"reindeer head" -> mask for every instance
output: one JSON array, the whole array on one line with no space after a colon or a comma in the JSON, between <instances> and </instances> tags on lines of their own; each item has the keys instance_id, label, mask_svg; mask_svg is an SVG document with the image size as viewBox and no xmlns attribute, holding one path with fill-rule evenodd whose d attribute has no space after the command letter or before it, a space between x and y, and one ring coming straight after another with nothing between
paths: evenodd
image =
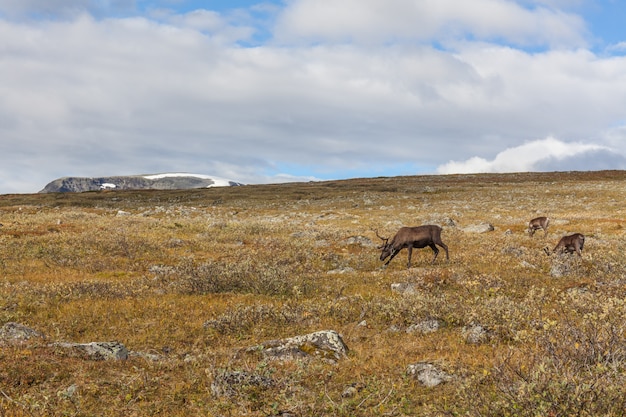
<instances>
[{"instance_id":1,"label":"reindeer head","mask_svg":"<svg viewBox=\"0 0 626 417\"><path fill-rule=\"evenodd\" d=\"M376 231L376 235L384 242L379 246L377 248L382 250L380 257L380 260L383 261L392 254L392 246L388 243L389 239L390 238L384 238L379 235L377 229Z\"/></svg>"}]
</instances>

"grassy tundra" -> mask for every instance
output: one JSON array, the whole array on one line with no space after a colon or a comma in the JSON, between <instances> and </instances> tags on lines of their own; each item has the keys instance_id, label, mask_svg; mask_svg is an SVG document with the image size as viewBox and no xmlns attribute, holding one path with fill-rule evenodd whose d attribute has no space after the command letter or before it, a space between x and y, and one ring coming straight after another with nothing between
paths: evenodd
<instances>
[{"instance_id":1,"label":"grassy tundra","mask_svg":"<svg viewBox=\"0 0 626 417\"><path fill-rule=\"evenodd\" d=\"M414 416L467 415L498 416L617 416L626 414L626 337L625 172L610 172L396 177L298 184L248 186L185 191L140 191L0 196L0 326L17 322L42 333L45 337L0 345L0 416L144 416ZM245 350L263 342L321 330L337 330L350 350L347 356L335 363L319 359L286 361L266 360ZM440 224L451 255L431 265L432 252L427 248L413 251L413 267L395 261L383 270L376 234L393 235L400 226ZM96 361L60 350L54 342L85 342L118 341L134 353L126 360ZM543 247L553 248L562 235L580 232L586 237L583 255L546 256ZM447 376L442 384L427 387L407 369L420 361L431 364ZM527 231L530 218L550 216L550 232L530 237ZM214 388L227 375L246 375L227 393ZM496 230L474 234L464 228L489 222ZM432 318L440 325L435 331L411 331ZM402 293L391 289L398 283L413 290ZM477 339L467 337L474 329L482 331Z\"/></svg>"}]
</instances>

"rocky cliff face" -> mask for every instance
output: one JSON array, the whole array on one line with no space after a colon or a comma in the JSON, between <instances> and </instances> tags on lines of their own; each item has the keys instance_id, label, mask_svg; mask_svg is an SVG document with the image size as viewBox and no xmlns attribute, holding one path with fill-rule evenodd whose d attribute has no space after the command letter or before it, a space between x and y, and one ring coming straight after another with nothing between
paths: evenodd
<instances>
[{"instance_id":1,"label":"rocky cliff face","mask_svg":"<svg viewBox=\"0 0 626 417\"><path fill-rule=\"evenodd\" d=\"M242 183L204 175L188 174L157 174L153 175L119 176L93 178L85 177L65 177L57 179L47 184L39 193L58 192L78 192L93 191L111 189L119 190L138 189L150 189L165 190L184 189L205 188L219 186L236 186L243 185Z\"/></svg>"}]
</instances>

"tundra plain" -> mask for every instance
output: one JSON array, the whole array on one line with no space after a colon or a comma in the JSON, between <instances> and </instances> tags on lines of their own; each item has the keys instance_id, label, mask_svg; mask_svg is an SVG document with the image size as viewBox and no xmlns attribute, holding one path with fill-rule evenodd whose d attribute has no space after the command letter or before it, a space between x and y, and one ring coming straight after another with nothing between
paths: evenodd
<instances>
[{"instance_id":1,"label":"tundra plain","mask_svg":"<svg viewBox=\"0 0 626 417\"><path fill-rule=\"evenodd\" d=\"M0 343L0 416L416 416L617 416L626 415L626 171L396 177L176 191L114 191L0 196L0 327L15 322L41 333L41 337ZM342 335L349 354L336 361L317 356L288 360L271 360L250 348L266 341L333 329ZM442 240L449 246L450 262L440 255L433 265L431 249L413 250L413 267L406 269L406 248L383 270L376 232L389 238L402 226L443 225ZM126 360L96 360L60 349L56 342L87 343L116 340L132 353ZM561 236L577 232L586 236L582 259L575 255L546 256L543 247L553 248ZM527 235L528 220L545 214L551 218L548 234ZM413 372L416 364L427 364L441 375L440 384L427 384ZM471 227L488 223L495 230L479 233Z\"/></svg>"}]
</instances>

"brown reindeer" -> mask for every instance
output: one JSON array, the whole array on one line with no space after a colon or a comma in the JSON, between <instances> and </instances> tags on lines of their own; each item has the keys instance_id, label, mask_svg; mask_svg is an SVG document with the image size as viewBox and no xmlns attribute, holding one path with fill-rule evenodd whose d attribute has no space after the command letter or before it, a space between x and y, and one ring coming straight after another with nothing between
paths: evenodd
<instances>
[{"instance_id":1,"label":"brown reindeer","mask_svg":"<svg viewBox=\"0 0 626 417\"><path fill-rule=\"evenodd\" d=\"M382 250L379 260L384 261L388 256L389 258L383 266L387 266L394 257L404 248L408 248L408 261L407 268L411 267L412 248L423 248L427 246L433 250L434 256L432 263L434 263L440 250L435 246L438 245L444 249L446 253L446 258L449 260L448 246L442 242L441 237L442 228L435 225L426 225L414 227L401 227L389 243L389 238L382 238L376 231L376 234L384 243L378 248Z\"/></svg>"},{"instance_id":2,"label":"brown reindeer","mask_svg":"<svg viewBox=\"0 0 626 417\"><path fill-rule=\"evenodd\" d=\"M566 252L570 254L576 252L580 258L582 257L581 252L583 248L585 240L585 236L579 233L574 234L562 237L554 249L550 252L548 248L544 248L544 251L549 255L552 253L561 253Z\"/></svg>"},{"instance_id":3,"label":"brown reindeer","mask_svg":"<svg viewBox=\"0 0 626 417\"><path fill-rule=\"evenodd\" d=\"M547 230L549 225L550 219L547 217L541 216L543 217L538 217L531 220L530 221L528 227L528 232L532 238L536 230L542 229L544 232L544 236L548 235L547 234Z\"/></svg>"}]
</instances>

